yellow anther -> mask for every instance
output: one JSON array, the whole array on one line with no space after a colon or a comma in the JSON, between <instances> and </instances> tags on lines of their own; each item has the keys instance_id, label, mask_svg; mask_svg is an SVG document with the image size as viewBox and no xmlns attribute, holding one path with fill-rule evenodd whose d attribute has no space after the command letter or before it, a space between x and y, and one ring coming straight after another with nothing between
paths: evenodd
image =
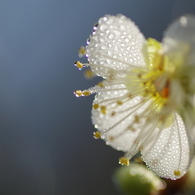
<instances>
[{"instance_id":1,"label":"yellow anther","mask_svg":"<svg viewBox=\"0 0 195 195\"><path fill-rule=\"evenodd\" d=\"M179 170L175 170L174 173L175 176L180 176L181 175L181 171Z\"/></svg>"},{"instance_id":2,"label":"yellow anther","mask_svg":"<svg viewBox=\"0 0 195 195\"><path fill-rule=\"evenodd\" d=\"M156 97L157 95L158 94L154 92L153 95L153 97Z\"/></svg>"},{"instance_id":3,"label":"yellow anther","mask_svg":"<svg viewBox=\"0 0 195 195\"><path fill-rule=\"evenodd\" d=\"M99 108L99 104L93 104L93 109L98 109Z\"/></svg>"},{"instance_id":4,"label":"yellow anther","mask_svg":"<svg viewBox=\"0 0 195 195\"><path fill-rule=\"evenodd\" d=\"M106 106L101 106L100 109L102 113L102 114L106 114Z\"/></svg>"},{"instance_id":5,"label":"yellow anther","mask_svg":"<svg viewBox=\"0 0 195 195\"><path fill-rule=\"evenodd\" d=\"M113 73L109 73L111 74L108 74L108 80L113 80L115 78Z\"/></svg>"},{"instance_id":6,"label":"yellow anther","mask_svg":"<svg viewBox=\"0 0 195 195\"><path fill-rule=\"evenodd\" d=\"M80 70L83 68L83 64L81 62L77 61L73 64Z\"/></svg>"},{"instance_id":7,"label":"yellow anther","mask_svg":"<svg viewBox=\"0 0 195 195\"><path fill-rule=\"evenodd\" d=\"M159 118L159 122L160 121L163 123L166 121L167 117L166 115L163 115Z\"/></svg>"},{"instance_id":8,"label":"yellow anther","mask_svg":"<svg viewBox=\"0 0 195 195\"><path fill-rule=\"evenodd\" d=\"M134 128L130 125L130 127L129 125L127 129L133 132L135 132L137 130Z\"/></svg>"},{"instance_id":9,"label":"yellow anther","mask_svg":"<svg viewBox=\"0 0 195 195\"><path fill-rule=\"evenodd\" d=\"M96 139L100 139L101 137L101 133L98 131L97 131L93 133L93 137Z\"/></svg>"},{"instance_id":10,"label":"yellow anther","mask_svg":"<svg viewBox=\"0 0 195 195\"><path fill-rule=\"evenodd\" d=\"M90 91L86 90L85 89L82 93L83 96L89 96L91 94Z\"/></svg>"},{"instance_id":11,"label":"yellow anther","mask_svg":"<svg viewBox=\"0 0 195 195\"><path fill-rule=\"evenodd\" d=\"M140 74L139 72L137 76L139 77L137 78L139 78L143 77L142 76L141 72Z\"/></svg>"},{"instance_id":12,"label":"yellow anther","mask_svg":"<svg viewBox=\"0 0 195 195\"><path fill-rule=\"evenodd\" d=\"M145 97L149 95L150 91L147 89L145 89L143 93L144 98Z\"/></svg>"},{"instance_id":13,"label":"yellow anther","mask_svg":"<svg viewBox=\"0 0 195 195\"><path fill-rule=\"evenodd\" d=\"M131 99L132 98L132 94L130 94L127 96Z\"/></svg>"},{"instance_id":14,"label":"yellow anther","mask_svg":"<svg viewBox=\"0 0 195 195\"><path fill-rule=\"evenodd\" d=\"M135 158L134 162L139 163L139 164L143 163L143 161L141 157L137 157L139 158Z\"/></svg>"},{"instance_id":15,"label":"yellow anther","mask_svg":"<svg viewBox=\"0 0 195 195\"><path fill-rule=\"evenodd\" d=\"M119 160L119 164L128 166L129 164L129 159L125 158L126 157L121 157Z\"/></svg>"},{"instance_id":16,"label":"yellow anther","mask_svg":"<svg viewBox=\"0 0 195 195\"><path fill-rule=\"evenodd\" d=\"M104 86L104 85L101 81L100 83L99 81L98 86L103 88Z\"/></svg>"},{"instance_id":17,"label":"yellow anther","mask_svg":"<svg viewBox=\"0 0 195 195\"><path fill-rule=\"evenodd\" d=\"M122 105L124 103L118 100L117 103L118 105Z\"/></svg>"},{"instance_id":18,"label":"yellow anther","mask_svg":"<svg viewBox=\"0 0 195 195\"><path fill-rule=\"evenodd\" d=\"M114 139L114 137L112 136L110 136L108 137L109 141L113 141Z\"/></svg>"},{"instance_id":19,"label":"yellow anther","mask_svg":"<svg viewBox=\"0 0 195 195\"><path fill-rule=\"evenodd\" d=\"M135 123L139 123L140 121L140 119L138 115L135 115L134 118Z\"/></svg>"},{"instance_id":20,"label":"yellow anther","mask_svg":"<svg viewBox=\"0 0 195 195\"><path fill-rule=\"evenodd\" d=\"M111 116L115 116L116 114L116 112L114 110L111 114Z\"/></svg>"},{"instance_id":21,"label":"yellow anther","mask_svg":"<svg viewBox=\"0 0 195 195\"><path fill-rule=\"evenodd\" d=\"M81 90L77 90L75 91L74 92L75 96L78 97L82 96L82 91Z\"/></svg>"},{"instance_id":22,"label":"yellow anther","mask_svg":"<svg viewBox=\"0 0 195 195\"><path fill-rule=\"evenodd\" d=\"M84 73L84 77L87 79L91 79L96 75L90 70L92 69L87 69Z\"/></svg>"},{"instance_id":23,"label":"yellow anther","mask_svg":"<svg viewBox=\"0 0 195 195\"><path fill-rule=\"evenodd\" d=\"M79 58L80 57L82 57L86 55L86 51L85 47L81 46L78 51Z\"/></svg>"}]
</instances>

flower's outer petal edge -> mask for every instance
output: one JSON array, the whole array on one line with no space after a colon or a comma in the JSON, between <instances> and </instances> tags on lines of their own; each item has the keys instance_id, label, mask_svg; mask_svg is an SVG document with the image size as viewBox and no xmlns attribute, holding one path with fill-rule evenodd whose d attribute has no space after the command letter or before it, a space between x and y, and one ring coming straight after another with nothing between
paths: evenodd
<instances>
[{"instance_id":1,"label":"flower's outer petal edge","mask_svg":"<svg viewBox=\"0 0 195 195\"><path fill-rule=\"evenodd\" d=\"M195 50L195 16L193 15L185 15L183 16L182 16L171 24L167 29L164 34L163 44L164 46L164 52L169 58L169 60L175 64L182 63L185 59L185 64L188 65L195 65L195 54L194 56Z\"/></svg>"},{"instance_id":2,"label":"flower's outer petal edge","mask_svg":"<svg viewBox=\"0 0 195 195\"><path fill-rule=\"evenodd\" d=\"M132 21L123 15L119 14L115 16L107 15L99 19L98 23L95 27L95 29L89 39L89 43L86 48L87 52L86 53L87 58L88 56L89 65L91 65L91 69L99 76L101 76L104 78L109 78L110 74L115 74L115 76L122 76L124 73L126 71L133 67L146 66L142 54L142 48L145 41L144 37L138 28Z\"/></svg>"},{"instance_id":3,"label":"flower's outer petal edge","mask_svg":"<svg viewBox=\"0 0 195 195\"><path fill-rule=\"evenodd\" d=\"M164 52L167 56L172 65L176 66L177 70L181 69L180 73L179 70L177 74L181 79L187 77L189 80L188 84L182 85L183 82L172 82L172 99L174 103L176 103L178 113L179 113L183 120L185 124L187 131L192 134L195 124L195 118L193 117L195 112L195 104L194 95L195 91L194 87L195 83L195 76L194 78L195 70L195 54L194 56L195 50L195 16L190 14L182 16L172 23L165 32L163 42L163 48ZM188 93L190 96L185 95ZM176 101L174 100L177 95Z\"/></svg>"},{"instance_id":4,"label":"flower's outer petal edge","mask_svg":"<svg viewBox=\"0 0 195 195\"><path fill-rule=\"evenodd\" d=\"M144 161L150 169L154 172L159 176L165 178L169 178L174 180L179 178L183 176L187 171L191 163L193 156L194 147L193 142L190 135L188 135L183 122L181 118L178 114L175 114L175 118L173 123L171 127L162 130L162 131L158 139L153 141L142 150L142 156Z\"/></svg>"}]
</instances>

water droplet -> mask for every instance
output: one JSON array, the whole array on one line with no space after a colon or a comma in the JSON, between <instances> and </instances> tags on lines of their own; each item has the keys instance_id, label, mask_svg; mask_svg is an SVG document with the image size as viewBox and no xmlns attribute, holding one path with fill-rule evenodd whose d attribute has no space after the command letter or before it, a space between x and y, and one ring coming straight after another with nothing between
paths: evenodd
<instances>
[{"instance_id":1,"label":"water droplet","mask_svg":"<svg viewBox=\"0 0 195 195\"><path fill-rule=\"evenodd\" d=\"M100 38L100 42L104 43L105 42L103 38Z\"/></svg>"},{"instance_id":2,"label":"water droplet","mask_svg":"<svg viewBox=\"0 0 195 195\"><path fill-rule=\"evenodd\" d=\"M113 54L113 53L110 49L108 52L109 57L110 56L114 55Z\"/></svg>"},{"instance_id":3,"label":"water droplet","mask_svg":"<svg viewBox=\"0 0 195 195\"><path fill-rule=\"evenodd\" d=\"M107 17L103 17L103 21L107 21L109 19Z\"/></svg>"},{"instance_id":4,"label":"water droplet","mask_svg":"<svg viewBox=\"0 0 195 195\"><path fill-rule=\"evenodd\" d=\"M106 50L108 48L105 46L106 45L102 46L101 47L102 50Z\"/></svg>"},{"instance_id":5,"label":"water droplet","mask_svg":"<svg viewBox=\"0 0 195 195\"><path fill-rule=\"evenodd\" d=\"M87 46L90 42L90 38L88 38L86 42L87 44Z\"/></svg>"},{"instance_id":6,"label":"water droplet","mask_svg":"<svg viewBox=\"0 0 195 195\"><path fill-rule=\"evenodd\" d=\"M96 30L98 26L98 23L95 23L93 29Z\"/></svg>"},{"instance_id":7,"label":"water droplet","mask_svg":"<svg viewBox=\"0 0 195 195\"><path fill-rule=\"evenodd\" d=\"M108 37L109 39L113 39L114 37L113 33L112 35L111 33Z\"/></svg>"}]
</instances>

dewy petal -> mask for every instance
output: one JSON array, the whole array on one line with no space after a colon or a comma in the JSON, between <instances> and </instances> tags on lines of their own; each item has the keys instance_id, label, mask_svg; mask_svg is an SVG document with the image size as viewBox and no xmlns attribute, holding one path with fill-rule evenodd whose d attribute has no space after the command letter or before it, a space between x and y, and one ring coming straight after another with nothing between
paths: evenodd
<instances>
[{"instance_id":1,"label":"dewy petal","mask_svg":"<svg viewBox=\"0 0 195 195\"><path fill-rule=\"evenodd\" d=\"M185 59L185 65L195 65L195 54L194 56L195 50L195 16L191 15L184 15L171 24L167 30L165 32L163 41L164 45L165 54L168 56L170 61L175 64L182 63Z\"/></svg>"},{"instance_id":2,"label":"dewy petal","mask_svg":"<svg viewBox=\"0 0 195 195\"><path fill-rule=\"evenodd\" d=\"M178 114L175 114L173 124L168 128L162 129L161 133L157 137L157 139L155 139L147 145L143 147L142 153L143 159L146 162L147 166L159 176L161 177L173 179L177 179L181 177L185 174L188 169L192 159L193 155L193 143L191 139L187 134L185 127L181 118Z\"/></svg>"},{"instance_id":3,"label":"dewy petal","mask_svg":"<svg viewBox=\"0 0 195 195\"><path fill-rule=\"evenodd\" d=\"M143 122L141 125L141 121L135 128L132 124L135 118L135 115L142 113L145 109L147 105L141 102L142 98L137 96L129 100L129 91L123 88L127 87L121 83L120 85L106 86L106 92L100 92L96 95L94 100L93 105L99 104L100 107L105 105L106 109L106 113L102 113L100 109L92 109L92 121L95 126L102 134L107 143L117 150L121 150L125 152L133 152L134 154L139 151L133 151L133 147L136 139L140 131L139 124L142 128ZM121 99L123 99L124 104L118 105L117 102ZM117 90L111 91L113 89Z\"/></svg>"},{"instance_id":4,"label":"dewy petal","mask_svg":"<svg viewBox=\"0 0 195 195\"><path fill-rule=\"evenodd\" d=\"M190 125L195 112L191 97L195 92L194 88L195 56L195 17L191 16L183 16L172 24L168 29L165 34L162 47L159 43L151 39L146 42L144 37L140 32L137 26L129 19L122 15L113 16L107 15L98 21L98 24L94 26L94 30L86 48L86 53L89 63L81 66L90 66L94 73L106 79L94 87L88 89L83 91L79 90L75 91L76 96L87 96L94 93L97 93L93 102L92 117L92 121L95 127L99 130L93 133L96 139L101 138L114 148L126 152L125 156L120 160L120 164L128 164L132 156L140 150L142 153L143 159L149 168L161 177L177 179L183 176L188 169L193 156L194 146L192 132L192 127L195 123ZM178 98L178 91L179 89L180 98Z\"/></svg>"},{"instance_id":5,"label":"dewy petal","mask_svg":"<svg viewBox=\"0 0 195 195\"><path fill-rule=\"evenodd\" d=\"M145 64L143 57L141 52L143 44L145 40L144 36L140 32L137 26L129 19L122 15L112 16L106 15L99 19L98 23L95 27L95 29L89 40L89 45L86 47L87 51L86 55L88 58L89 64L92 70L98 75L104 78L108 78L110 74L112 74L114 69L118 71L114 71L115 76L123 76L124 72L135 66L144 66Z\"/></svg>"}]
</instances>

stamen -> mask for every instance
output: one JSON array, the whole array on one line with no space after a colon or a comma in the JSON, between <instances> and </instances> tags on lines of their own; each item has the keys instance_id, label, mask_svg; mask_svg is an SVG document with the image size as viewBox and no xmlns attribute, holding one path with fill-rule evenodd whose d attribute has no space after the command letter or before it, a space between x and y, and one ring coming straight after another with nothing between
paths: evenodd
<instances>
[{"instance_id":1,"label":"stamen","mask_svg":"<svg viewBox=\"0 0 195 195\"><path fill-rule=\"evenodd\" d=\"M106 86L102 83L104 82L100 82L99 81L98 86L102 88Z\"/></svg>"},{"instance_id":2,"label":"stamen","mask_svg":"<svg viewBox=\"0 0 195 195\"><path fill-rule=\"evenodd\" d=\"M150 139L152 134L158 125L159 123L158 116L157 118L153 118L153 120L154 122L147 122L147 118L145 122L145 123L139 131L138 135L135 141L133 148L132 148L127 152L125 153L125 157L129 159L131 159L134 154L143 149L142 146ZM150 110L149 116L153 116L154 111L150 106L154 104L152 103L146 108ZM159 130L156 136L157 139L160 135L160 133L163 128L164 123L160 125L162 126L158 128L160 129ZM143 116L144 117L145 115L145 110ZM154 125L150 126L151 123ZM150 145L150 149L153 145L153 143L151 147ZM149 149L148 150L149 152Z\"/></svg>"},{"instance_id":3,"label":"stamen","mask_svg":"<svg viewBox=\"0 0 195 195\"><path fill-rule=\"evenodd\" d=\"M116 115L116 112L114 110L111 114L112 117Z\"/></svg>"},{"instance_id":4,"label":"stamen","mask_svg":"<svg viewBox=\"0 0 195 195\"><path fill-rule=\"evenodd\" d=\"M139 142L137 142L137 149L138 147L140 150L144 149L140 147L142 146L146 143L150 141L148 140L151 139L151 135L153 135L154 131L158 131L156 130L157 127L159 123L158 117L157 120L155 117L154 122L152 126L150 126L151 121L150 123L145 123L145 124L140 131L137 137L137 141L139 140ZM160 131L162 130L162 125L160 129L158 129ZM156 132L157 133L158 136L158 133Z\"/></svg>"},{"instance_id":5,"label":"stamen","mask_svg":"<svg viewBox=\"0 0 195 195\"><path fill-rule=\"evenodd\" d=\"M134 119L135 117L134 121L135 123L139 123L140 121L140 117L137 115L135 115Z\"/></svg>"},{"instance_id":6,"label":"stamen","mask_svg":"<svg viewBox=\"0 0 195 195\"><path fill-rule=\"evenodd\" d=\"M82 96L82 91L81 90L77 90L75 91L74 92L75 96L78 97Z\"/></svg>"},{"instance_id":7,"label":"stamen","mask_svg":"<svg viewBox=\"0 0 195 195\"><path fill-rule=\"evenodd\" d=\"M144 99L140 100L140 102L130 107L128 107L122 110L116 112L117 114L129 111L129 110L138 106L140 106L133 111L135 111L139 109L141 105L142 107L144 104L145 103L150 99L148 98L142 98ZM124 102L130 101L130 100L131 99L127 100Z\"/></svg>"},{"instance_id":8,"label":"stamen","mask_svg":"<svg viewBox=\"0 0 195 195\"><path fill-rule=\"evenodd\" d=\"M85 70L84 75L85 78L87 79L91 79L95 77L96 76L93 71L89 68L90 69Z\"/></svg>"},{"instance_id":9,"label":"stamen","mask_svg":"<svg viewBox=\"0 0 195 195\"><path fill-rule=\"evenodd\" d=\"M89 96L91 94L90 91L86 90L85 89L82 93L83 96Z\"/></svg>"},{"instance_id":10,"label":"stamen","mask_svg":"<svg viewBox=\"0 0 195 195\"><path fill-rule=\"evenodd\" d=\"M113 139L108 139L110 140L108 141L113 141L117 139L123 135L127 130L128 129L124 129L123 131L119 133L114 136L110 136L109 138L111 137ZM105 135L105 134L106 133L102 134Z\"/></svg>"},{"instance_id":11,"label":"stamen","mask_svg":"<svg viewBox=\"0 0 195 195\"><path fill-rule=\"evenodd\" d=\"M82 62L77 61L73 64L80 70L85 66L81 63Z\"/></svg>"},{"instance_id":12,"label":"stamen","mask_svg":"<svg viewBox=\"0 0 195 195\"><path fill-rule=\"evenodd\" d=\"M122 101L118 100L117 103L118 105L122 105L124 103Z\"/></svg>"},{"instance_id":13,"label":"stamen","mask_svg":"<svg viewBox=\"0 0 195 195\"><path fill-rule=\"evenodd\" d=\"M79 58L80 57L84 57L86 54L86 48L82 46L81 46L78 51Z\"/></svg>"},{"instance_id":14,"label":"stamen","mask_svg":"<svg viewBox=\"0 0 195 195\"><path fill-rule=\"evenodd\" d=\"M109 135L108 140L112 142L115 138L116 137L110 136Z\"/></svg>"},{"instance_id":15,"label":"stamen","mask_svg":"<svg viewBox=\"0 0 195 195\"><path fill-rule=\"evenodd\" d=\"M94 104L93 107L93 109L98 109L99 108L99 104Z\"/></svg>"},{"instance_id":16,"label":"stamen","mask_svg":"<svg viewBox=\"0 0 195 195\"><path fill-rule=\"evenodd\" d=\"M83 90L85 91L77 90L75 91L74 92L74 93L76 97L84 96L88 96L92 93L88 90Z\"/></svg>"},{"instance_id":17,"label":"stamen","mask_svg":"<svg viewBox=\"0 0 195 195\"><path fill-rule=\"evenodd\" d=\"M142 76L142 74L140 73L138 73L137 77L140 79Z\"/></svg>"},{"instance_id":18,"label":"stamen","mask_svg":"<svg viewBox=\"0 0 195 195\"><path fill-rule=\"evenodd\" d=\"M181 171L179 170L175 170L174 173L175 176L180 176L181 175Z\"/></svg>"},{"instance_id":19,"label":"stamen","mask_svg":"<svg viewBox=\"0 0 195 195\"><path fill-rule=\"evenodd\" d=\"M142 164L143 163L143 159L140 157L136 158L135 157L134 162L135 162L139 164Z\"/></svg>"},{"instance_id":20,"label":"stamen","mask_svg":"<svg viewBox=\"0 0 195 195\"><path fill-rule=\"evenodd\" d=\"M101 133L98 131L97 131L93 133L93 137L96 139L100 139L101 137Z\"/></svg>"},{"instance_id":21,"label":"stamen","mask_svg":"<svg viewBox=\"0 0 195 195\"><path fill-rule=\"evenodd\" d=\"M116 106L111 108L111 110L113 110L117 108L119 106L120 106L129 101L135 97L141 92L139 91L137 95L135 91L135 94L131 95L133 94L126 94L122 96L114 98L106 99L105 99L97 103L100 104L104 104L106 103L107 105L111 105L115 103L117 104ZM128 108L122 111L118 111L118 113L121 112L127 111L130 109Z\"/></svg>"},{"instance_id":22,"label":"stamen","mask_svg":"<svg viewBox=\"0 0 195 195\"><path fill-rule=\"evenodd\" d=\"M164 129L165 128L165 125L168 118L166 118L165 122L161 122L159 117L159 120L157 119L154 120L154 121L158 121L158 123L155 125L158 126L158 129L156 129L156 130L158 130L158 132L155 132L156 134L155 138L153 138L154 140L158 140L162 132L162 129ZM145 155L147 155L149 151L149 153L151 148L153 148L156 143L156 142L153 142L153 144L152 145L150 145L150 147L148 148L147 151L145 151ZM142 141L142 143L145 142L149 141L149 138L150 138L152 132L148 132L148 134L147 135L150 135L150 136L147 136L147 138L145 140ZM153 162L156 164L159 162L156 160ZM170 139L171 138L171 133L168 139ZM160 126L158 126L159 124ZM155 130L155 129L154 130ZM143 136L144 136L144 135Z\"/></svg>"},{"instance_id":23,"label":"stamen","mask_svg":"<svg viewBox=\"0 0 195 195\"><path fill-rule=\"evenodd\" d=\"M132 124L128 126L127 129L128 130L132 131L130 132L135 132L136 130L136 129L132 127Z\"/></svg>"},{"instance_id":24,"label":"stamen","mask_svg":"<svg viewBox=\"0 0 195 195\"><path fill-rule=\"evenodd\" d=\"M109 129L104 130L103 134L105 134L110 131L115 127L120 124L120 123L126 119L137 110L142 106L145 104L143 103L145 103L149 100L146 98L145 97L144 101L142 101L137 104L136 104L129 108L128 108L124 110L129 110L135 108L134 110L130 110L132 111L126 115L114 124L108 128ZM117 138L119 134L120 135L125 132L127 130L123 130L125 131L122 131L122 133L120 133L117 135L116 136Z\"/></svg>"},{"instance_id":25,"label":"stamen","mask_svg":"<svg viewBox=\"0 0 195 195\"><path fill-rule=\"evenodd\" d=\"M102 106L101 105L100 110L102 114L106 114L107 108L106 110L106 106Z\"/></svg>"},{"instance_id":26,"label":"stamen","mask_svg":"<svg viewBox=\"0 0 195 195\"><path fill-rule=\"evenodd\" d=\"M124 85L129 84L129 78L115 78L114 80L104 81L104 84L105 82L107 86L117 85L122 84ZM136 80L132 82L131 81L131 85L132 85L138 82L141 83L140 81Z\"/></svg>"},{"instance_id":27,"label":"stamen","mask_svg":"<svg viewBox=\"0 0 195 195\"><path fill-rule=\"evenodd\" d=\"M98 92L103 92L116 91L117 90L118 91L123 90L127 90L127 88L125 87L123 88L117 88L113 89L115 88L112 89L100 88Z\"/></svg>"},{"instance_id":28,"label":"stamen","mask_svg":"<svg viewBox=\"0 0 195 195\"><path fill-rule=\"evenodd\" d=\"M131 149L125 153L125 158L130 159L138 152L137 147L137 143L133 143L135 144L133 144ZM134 141L136 142L136 140Z\"/></svg>"},{"instance_id":29,"label":"stamen","mask_svg":"<svg viewBox=\"0 0 195 195\"><path fill-rule=\"evenodd\" d=\"M129 166L129 159L125 158L126 157L122 157L120 158L119 159L119 164Z\"/></svg>"}]
</instances>

